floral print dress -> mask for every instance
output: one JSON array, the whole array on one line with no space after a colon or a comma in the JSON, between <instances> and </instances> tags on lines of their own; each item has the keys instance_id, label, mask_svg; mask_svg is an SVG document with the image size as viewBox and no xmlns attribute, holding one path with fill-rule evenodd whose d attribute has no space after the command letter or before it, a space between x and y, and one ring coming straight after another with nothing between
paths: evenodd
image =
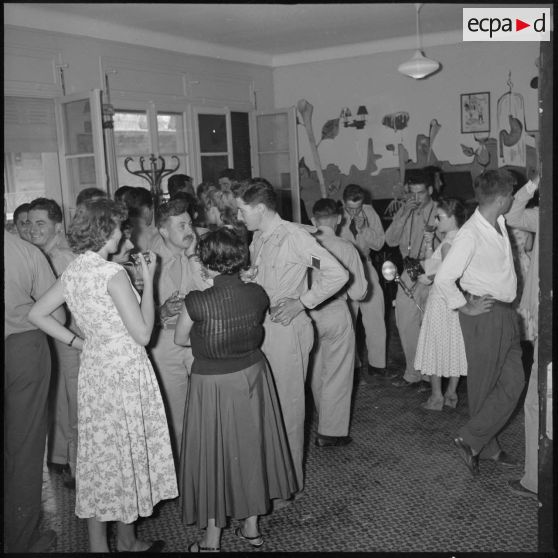
<instances>
[{"instance_id":1,"label":"floral print dress","mask_svg":"<svg viewBox=\"0 0 558 558\"><path fill-rule=\"evenodd\" d=\"M158 501L177 497L177 483L165 411L157 380L144 347L135 342L124 324L107 288L108 281L123 268L118 264L106 261L96 253L89 251L75 258L61 276L65 299L69 308L84 336L84 343L80 364L78 386L78 440L76 482L76 515L81 518L95 518L100 521L118 521L130 524L140 516L150 516Z\"/></svg>"}]
</instances>

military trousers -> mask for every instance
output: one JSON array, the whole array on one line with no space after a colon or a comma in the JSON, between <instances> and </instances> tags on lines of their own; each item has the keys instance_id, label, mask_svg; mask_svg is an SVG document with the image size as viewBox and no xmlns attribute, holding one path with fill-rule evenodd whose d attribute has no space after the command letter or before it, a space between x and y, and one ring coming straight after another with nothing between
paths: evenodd
<instances>
[{"instance_id":1,"label":"military trousers","mask_svg":"<svg viewBox=\"0 0 558 558\"><path fill-rule=\"evenodd\" d=\"M64 343L53 339L53 384L51 393L52 417L52 423L50 429L48 447L48 460L53 463L62 464L69 464L73 475L75 476L78 436L78 419L77 404L79 361L80 352Z\"/></svg>"},{"instance_id":2,"label":"military trousers","mask_svg":"<svg viewBox=\"0 0 558 558\"><path fill-rule=\"evenodd\" d=\"M174 329L161 329L155 333L156 337L153 345L149 350L154 368L158 379L165 406L175 461L178 463L182 442L182 437L185 407L190 373L193 361L192 348L179 346L174 343Z\"/></svg>"},{"instance_id":3,"label":"military trousers","mask_svg":"<svg viewBox=\"0 0 558 558\"><path fill-rule=\"evenodd\" d=\"M305 406L305 383L310 353L314 339L313 327L310 319L306 313L302 312L293 319L290 324L286 326L272 322L268 314L264 323L265 335L262 350L270 365L277 390L292 458L295 469L299 490L303 490L303 457Z\"/></svg>"},{"instance_id":4,"label":"military trousers","mask_svg":"<svg viewBox=\"0 0 558 558\"><path fill-rule=\"evenodd\" d=\"M337 299L332 301L322 308L309 312L315 324L317 336L312 355L311 382L312 391L318 414L318 434L326 436L347 436L349 431L350 411L354 372L355 350L355 337L352 319L346 300Z\"/></svg>"}]
</instances>

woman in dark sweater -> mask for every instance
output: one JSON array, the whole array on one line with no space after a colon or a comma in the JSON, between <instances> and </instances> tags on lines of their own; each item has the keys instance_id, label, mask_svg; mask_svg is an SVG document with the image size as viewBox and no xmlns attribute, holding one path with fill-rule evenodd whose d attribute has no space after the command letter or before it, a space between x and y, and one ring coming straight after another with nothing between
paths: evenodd
<instances>
[{"instance_id":1,"label":"woman in dark sweater","mask_svg":"<svg viewBox=\"0 0 558 558\"><path fill-rule=\"evenodd\" d=\"M258 516L269 511L271 498L288 499L297 489L295 477L277 395L267 363L259 348L263 340L264 331L262 325L269 302L265 292L258 284L242 282L238 273L249 265L248 246L242 237L227 226L205 234L199 241L198 254L205 271L213 280L213 287L203 291L194 291L188 294L175 331L175 343L182 345L191 344L194 358L186 407L182 450L178 474L184 523L206 528L203 538L189 546L190 552L219 551L221 531L226 525L227 517L243 520L234 534L257 548L264 543L258 528Z\"/></svg>"}]
</instances>

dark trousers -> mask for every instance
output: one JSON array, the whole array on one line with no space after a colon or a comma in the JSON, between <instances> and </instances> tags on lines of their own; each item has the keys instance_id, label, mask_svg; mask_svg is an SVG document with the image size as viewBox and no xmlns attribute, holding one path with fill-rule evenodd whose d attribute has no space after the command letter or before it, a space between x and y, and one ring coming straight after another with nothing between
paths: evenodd
<instances>
[{"instance_id":1,"label":"dark trousers","mask_svg":"<svg viewBox=\"0 0 558 558\"><path fill-rule=\"evenodd\" d=\"M490 312L475 316L470 316L460 313L460 322L463 335L468 365L467 388L470 420L459 431L459 435L475 450L480 452L481 459L491 457L498 453L500 449L496 436L502 430L517 404L525 383L520 342L518 316L515 310L508 304L496 302Z\"/></svg>"},{"instance_id":2,"label":"dark trousers","mask_svg":"<svg viewBox=\"0 0 558 558\"><path fill-rule=\"evenodd\" d=\"M5 338L4 423L4 522L5 552L26 552L38 538L39 534L38 530L40 513L44 455L47 432L47 399L49 387L51 367L50 354L46 336L42 331L35 330L23 333L13 334Z\"/></svg>"}]
</instances>

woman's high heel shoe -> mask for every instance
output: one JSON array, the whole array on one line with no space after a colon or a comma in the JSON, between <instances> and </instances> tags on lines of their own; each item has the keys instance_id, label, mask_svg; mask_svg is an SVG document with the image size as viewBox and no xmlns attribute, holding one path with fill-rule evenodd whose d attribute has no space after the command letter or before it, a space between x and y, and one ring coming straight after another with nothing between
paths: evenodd
<instances>
[{"instance_id":1,"label":"woman's high heel shoe","mask_svg":"<svg viewBox=\"0 0 558 558\"><path fill-rule=\"evenodd\" d=\"M457 395L445 395L444 398L444 406L450 407L455 409L457 405L458 401L458 399Z\"/></svg>"},{"instance_id":2,"label":"woman's high heel shoe","mask_svg":"<svg viewBox=\"0 0 558 558\"><path fill-rule=\"evenodd\" d=\"M252 546L257 548L262 546L264 542L260 533L256 536L252 537L245 536L240 527L235 529L234 534L239 538L248 542Z\"/></svg>"},{"instance_id":3,"label":"woman's high heel shoe","mask_svg":"<svg viewBox=\"0 0 558 558\"><path fill-rule=\"evenodd\" d=\"M208 547L202 546L199 542L195 542L188 546L188 552L192 553L213 552L220 552L220 547Z\"/></svg>"}]
</instances>

